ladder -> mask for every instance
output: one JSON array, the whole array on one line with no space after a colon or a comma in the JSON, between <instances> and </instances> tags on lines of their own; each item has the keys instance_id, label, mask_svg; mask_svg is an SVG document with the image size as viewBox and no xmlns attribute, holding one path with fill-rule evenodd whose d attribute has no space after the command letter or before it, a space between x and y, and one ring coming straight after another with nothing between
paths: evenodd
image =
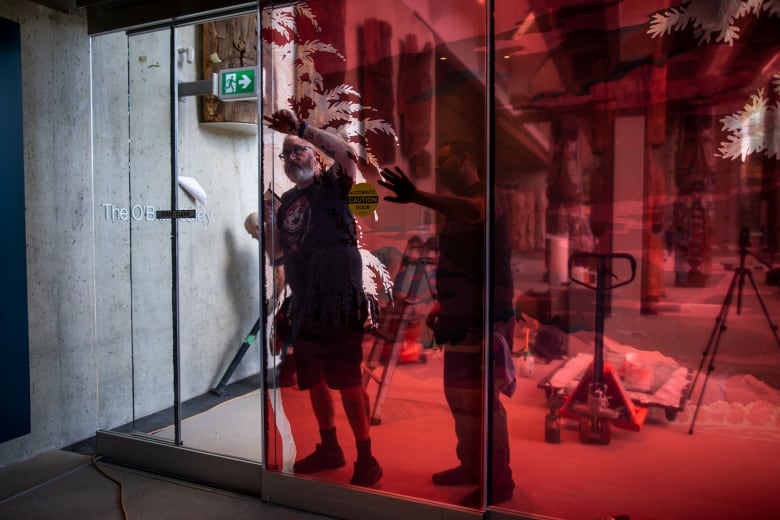
<instances>
[{"instance_id":1,"label":"ladder","mask_svg":"<svg viewBox=\"0 0 780 520\"><path fill-rule=\"evenodd\" d=\"M377 382L378 387L370 416L371 425L381 425L381 416L396 366L405 343L422 324L424 317L417 311L417 305L424 301L436 298L435 279L434 271L438 258L438 248L431 238L426 243L416 236L409 239L393 288L393 300L381 312L378 327L372 331L375 337L370 351L363 365L362 386L367 389L371 381Z\"/></svg>"}]
</instances>

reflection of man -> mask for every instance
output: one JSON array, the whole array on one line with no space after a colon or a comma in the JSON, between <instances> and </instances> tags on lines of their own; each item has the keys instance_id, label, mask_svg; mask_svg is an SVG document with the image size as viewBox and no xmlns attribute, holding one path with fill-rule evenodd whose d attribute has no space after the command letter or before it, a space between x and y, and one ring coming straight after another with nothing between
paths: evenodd
<instances>
[{"instance_id":1,"label":"reflection of man","mask_svg":"<svg viewBox=\"0 0 780 520\"><path fill-rule=\"evenodd\" d=\"M433 209L446 217L439 238L439 257L436 275L439 310L429 321L433 329L436 341L444 347L444 392L455 421L456 453L460 462L459 466L432 474L433 483L439 485L476 485L480 484L482 441L483 314L484 290L485 190L477 172L469 144L456 140L442 146L437 153L437 175L451 195L419 191L401 170L384 170L380 184L396 193L384 199L394 202L415 203ZM510 263L510 246L508 213L505 199L496 195L493 225L495 232L492 251L493 283L493 306L491 319L497 351L503 361L510 356L514 327L513 290ZM491 495L488 500L494 504L511 499L514 484L510 467L506 413L498 395L500 390L510 395L514 389L513 364L509 358L508 363L500 364L509 374L502 378L507 386L495 388L491 396L492 410L492 442L488 443L492 454ZM482 493L481 486L461 500L461 505L481 507Z\"/></svg>"},{"instance_id":2,"label":"reflection of man","mask_svg":"<svg viewBox=\"0 0 780 520\"><path fill-rule=\"evenodd\" d=\"M293 469L297 473L305 474L344 466L346 462L336 434L334 407L330 389L339 390L344 408L356 442L357 454L351 485L374 486L382 478L382 469L372 454L369 432L369 401L361 380L363 326L368 313L368 302L362 286L362 258L358 248L356 222L345 201L356 177L356 157L350 145L338 136L299 122L290 110L281 110L266 118L272 129L288 134L284 139L282 155L285 173L294 186L282 195L276 221L278 229L266 229L266 235L274 240L268 250L276 264L283 263L287 281L292 291L290 311L298 384L302 390L308 390L321 438L314 452L296 462ZM317 147L336 161L329 170L322 172L312 146Z\"/></svg>"}]
</instances>

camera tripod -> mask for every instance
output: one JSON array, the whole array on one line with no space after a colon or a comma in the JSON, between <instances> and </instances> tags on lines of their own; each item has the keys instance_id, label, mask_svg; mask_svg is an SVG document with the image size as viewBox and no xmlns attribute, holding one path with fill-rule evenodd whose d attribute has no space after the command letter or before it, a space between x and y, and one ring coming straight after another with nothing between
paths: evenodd
<instances>
[{"instance_id":1,"label":"camera tripod","mask_svg":"<svg viewBox=\"0 0 780 520\"><path fill-rule=\"evenodd\" d=\"M691 398L698 378L706 361L709 357L709 363L689 430L689 434L693 433L694 426L704 395L709 377L714 368L714 362L720 342L722 333L727 330L727 319L729 308L731 307L735 290L737 291L737 315L741 314L744 283L746 278L750 281L762 310L777 343L780 347L780 336L778 336L778 326L772 322L766 306L762 299L750 269L745 267L745 259L748 255L752 256L760 262L771 268L770 264L748 251L749 241L740 237L740 262L739 267L735 269L733 276L719 313L715 320L715 324L703 353L702 358L694 379L690 386L687 399Z\"/></svg>"}]
</instances>

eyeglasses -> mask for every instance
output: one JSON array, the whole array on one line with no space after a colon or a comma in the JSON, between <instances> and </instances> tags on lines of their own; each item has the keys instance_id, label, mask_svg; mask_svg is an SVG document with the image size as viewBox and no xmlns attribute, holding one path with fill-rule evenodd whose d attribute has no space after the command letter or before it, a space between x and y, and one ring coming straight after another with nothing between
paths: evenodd
<instances>
[{"instance_id":1,"label":"eyeglasses","mask_svg":"<svg viewBox=\"0 0 780 520\"><path fill-rule=\"evenodd\" d=\"M307 146L296 145L286 150L279 154L279 158L282 160L286 160L290 156L294 154L298 155L302 153L307 150L311 150L311 147Z\"/></svg>"}]
</instances>

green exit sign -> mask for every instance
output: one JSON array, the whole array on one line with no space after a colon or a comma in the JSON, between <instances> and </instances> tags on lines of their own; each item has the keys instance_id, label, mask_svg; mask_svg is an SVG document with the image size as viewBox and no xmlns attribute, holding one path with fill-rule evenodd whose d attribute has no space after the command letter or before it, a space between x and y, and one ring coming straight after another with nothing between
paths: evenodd
<instances>
[{"instance_id":1,"label":"green exit sign","mask_svg":"<svg viewBox=\"0 0 780 520\"><path fill-rule=\"evenodd\" d=\"M219 89L218 96L220 100L227 101L245 100L257 98L257 67L244 67L242 68L224 69L219 71Z\"/></svg>"}]
</instances>

